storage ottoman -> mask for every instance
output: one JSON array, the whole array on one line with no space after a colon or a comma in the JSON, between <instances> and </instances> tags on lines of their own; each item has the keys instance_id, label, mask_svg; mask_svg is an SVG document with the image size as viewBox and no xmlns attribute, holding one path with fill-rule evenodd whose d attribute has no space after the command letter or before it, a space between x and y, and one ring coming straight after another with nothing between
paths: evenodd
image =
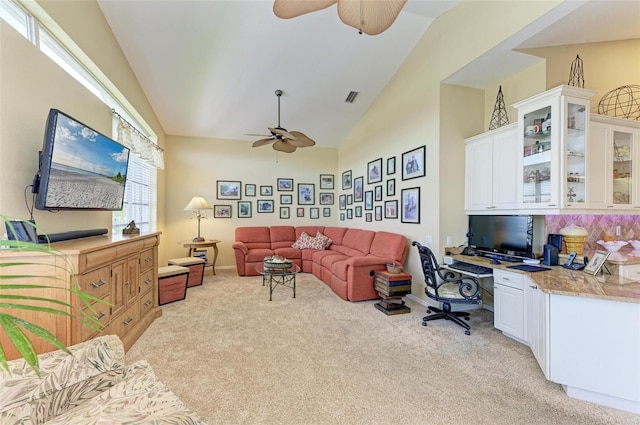
<instances>
[{"instance_id":1,"label":"storage ottoman","mask_svg":"<svg viewBox=\"0 0 640 425\"><path fill-rule=\"evenodd\" d=\"M190 268L172 265L173 266L159 267L158 272L158 304L161 305L185 299Z\"/></svg>"},{"instance_id":2,"label":"storage ottoman","mask_svg":"<svg viewBox=\"0 0 640 425\"><path fill-rule=\"evenodd\" d=\"M196 257L182 257L168 260L168 265L174 265L189 268L189 276L187 284L187 287L199 286L203 284L203 278L205 266L205 262L203 259Z\"/></svg>"}]
</instances>

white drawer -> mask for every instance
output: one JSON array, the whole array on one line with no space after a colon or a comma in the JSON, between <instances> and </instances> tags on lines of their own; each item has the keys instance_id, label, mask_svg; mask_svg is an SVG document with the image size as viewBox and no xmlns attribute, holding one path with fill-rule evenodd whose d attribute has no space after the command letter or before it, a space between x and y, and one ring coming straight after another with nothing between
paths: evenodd
<instances>
[{"instance_id":1,"label":"white drawer","mask_svg":"<svg viewBox=\"0 0 640 425\"><path fill-rule=\"evenodd\" d=\"M621 275L629 279L635 280L636 281L640 281L640 265L630 265L626 266L620 266Z\"/></svg>"},{"instance_id":2,"label":"white drawer","mask_svg":"<svg viewBox=\"0 0 640 425\"><path fill-rule=\"evenodd\" d=\"M524 290L524 281L525 275L523 274L509 272L502 270L494 269L493 275L494 279L494 283L500 284L511 287L515 289Z\"/></svg>"}]
</instances>

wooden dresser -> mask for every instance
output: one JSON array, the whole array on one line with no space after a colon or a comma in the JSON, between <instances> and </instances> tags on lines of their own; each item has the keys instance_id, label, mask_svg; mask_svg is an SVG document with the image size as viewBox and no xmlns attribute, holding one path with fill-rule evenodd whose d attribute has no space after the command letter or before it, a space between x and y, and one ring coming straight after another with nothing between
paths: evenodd
<instances>
[{"instance_id":1,"label":"wooden dresser","mask_svg":"<svg viewBox=\"0 0 640 425\"><path fill-rule=\"evenodd\" d=\"M88 308L74 295L62 289L77 283L84 292L108 302L109 304L94 302L90 313L104 325L104 329L99 332L72 317L14 310L7 312L30 321L49 330L64 344L68 346L105 334L115 334L119 336L127 351L153 321L163 313L158 305L157 282L159 233L139 235L107 235L55 243L51 245L65 256L55 256L38 253L0 252L2 263L8 260L31 263L24 266L11 268L3 273L55 276L55 279L16 279L15 283L43 284L54 288L29 291L21 290L17 294L51 298L78 307ZM20 357L4 333L0 331L0 339L9 360ZM33 342L38 353L53 351L54 347L34 337ZM73 313L71 308L57 305L53 307L50 303L46 305Z\"/></svg>"}]
</instances>

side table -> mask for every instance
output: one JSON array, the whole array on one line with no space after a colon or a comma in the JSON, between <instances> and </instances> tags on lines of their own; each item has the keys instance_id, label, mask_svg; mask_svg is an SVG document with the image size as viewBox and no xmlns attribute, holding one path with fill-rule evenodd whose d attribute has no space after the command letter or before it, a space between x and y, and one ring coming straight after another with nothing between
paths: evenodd
<instances>
[{"instance_id":1,"label":"side table","mask_svg":"<svg viewBox=\"0 0 640 425\"><path fill-rule=\"evenodd\" d=\"M178 242L183 245L183 247L187 248L187 256L190 257L193 255L194 251L200 248L213 248L213 257L212 261L206 263L205 268L211 265L213 275L216 275L215 268L215 264L217 259L218 253L218 249L217 244L221 242L220 240L206 240L202 242L186 241Z\"/></svg>"},{"instance_id":2,"label":"side table","mask_svg":"<svg viewBox=\"0 0 640 425\"><path fill-rule=\"evenodd\" d=\"M384 271L376 271L374 277L374 282L375 288L378 292L382 300L375 304L375 307L387 315L391 315L409 313L411 310L405 303L402 297L411 292L411 283L412 275L405 273L399 273L395 274Z\"/></svg>"}]
</instances>

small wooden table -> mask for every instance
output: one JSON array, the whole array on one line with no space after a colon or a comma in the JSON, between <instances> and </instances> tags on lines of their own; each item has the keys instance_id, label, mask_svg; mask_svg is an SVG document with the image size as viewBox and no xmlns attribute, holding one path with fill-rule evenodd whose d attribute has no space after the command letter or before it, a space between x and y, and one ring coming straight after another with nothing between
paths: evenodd
<instances>
[{"instance_id":1,"label":"small wooden table","mask_svg":"<svg viewBox=\"0 0 640 425\"><path fill-rule=\"evenodd\" d=\"M213 257L212 261L206 263L205 268L211 265L213 275L216 275L215 269L215 265L217 258L218 254L218 250L217 243L222 242L219 240L206 240L202 242L186 241L178 242L188 249L187 256L191 257L195 251L199 248L213 248Z\"/></svg>"}]
</instances>

